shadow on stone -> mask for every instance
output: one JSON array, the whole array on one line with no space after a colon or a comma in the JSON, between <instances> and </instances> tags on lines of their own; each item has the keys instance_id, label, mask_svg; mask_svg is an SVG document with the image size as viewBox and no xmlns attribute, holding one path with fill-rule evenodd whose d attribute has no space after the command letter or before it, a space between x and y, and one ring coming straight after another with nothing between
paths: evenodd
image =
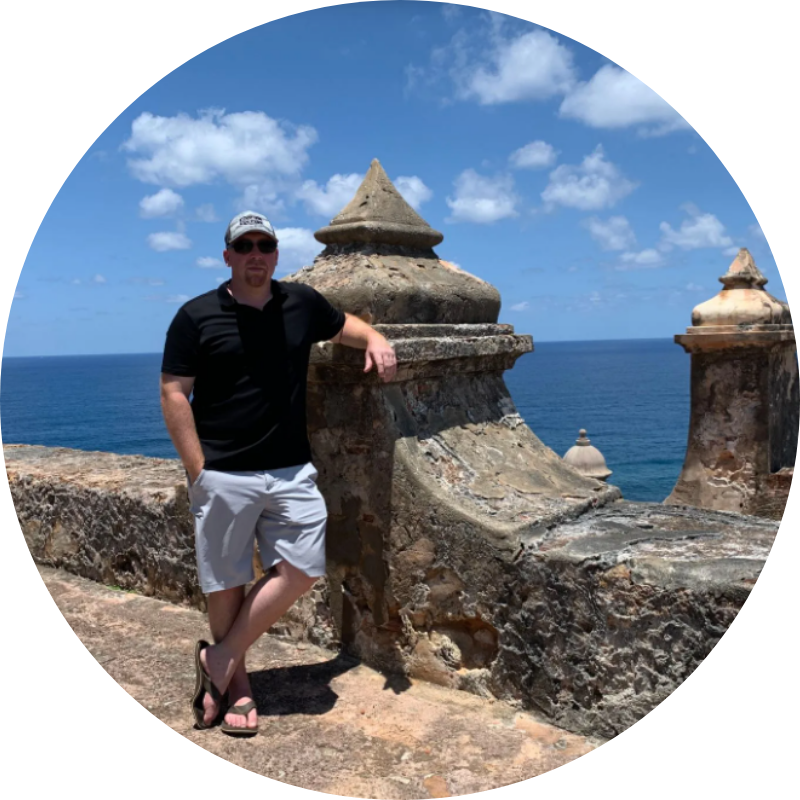
<instances>
[{"instance_id":1,"label":"shadow on stone","mask_svg":"<svg viewBox=\"0 0 800 800\"><path fill-rule=\"evenodd\" d=\"M390 690L396 695L402 694L411 688L412 685L410 681L405 675L393 674L384 674L385 680L383 688L385 690Z\"/></svg>"},{"instance_id":2,"label":"shadow on stone","mask_svg":"<svg viewBox=\"0 0 800 800\"><path fill-rule=\"evenodd\" d=\"M359 665L359 660L343 654L339 654L331 660L321 663L261 670L251 673L250 678L259 716L284 716L297 714L314 715L325 714L335 706L338 696L329 685L332 680Z\"/></svg>"}]
</instances>

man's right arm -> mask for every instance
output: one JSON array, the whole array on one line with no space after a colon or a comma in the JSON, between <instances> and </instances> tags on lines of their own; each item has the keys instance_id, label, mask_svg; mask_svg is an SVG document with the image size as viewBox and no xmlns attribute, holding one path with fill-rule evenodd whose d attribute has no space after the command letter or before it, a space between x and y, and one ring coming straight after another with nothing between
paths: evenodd
<instances>
[{"instance_id":1,"label":"man's right arm","mask_svg":"<svg viewBox=\"0 0 800 800\"><path fill-rule=\"evenodd\" d=\"M162 373L160 381L160 391L162 411L169 434L188 474L191 484L195 481L203 468L205 460L198 436L189 400L195 380L193 377L185 377Z\"/></svg>"}]
</instances>

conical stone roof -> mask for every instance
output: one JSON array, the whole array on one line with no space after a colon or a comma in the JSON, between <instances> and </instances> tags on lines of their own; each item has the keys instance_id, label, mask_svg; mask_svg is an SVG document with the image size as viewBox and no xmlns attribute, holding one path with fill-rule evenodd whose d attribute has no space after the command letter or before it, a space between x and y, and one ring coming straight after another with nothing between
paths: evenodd
<instances>
[{"instance_id":1,"label":"conical stone roof","mask_svg":"<svg viewBox=\"0 0 800 800\"><path fill-rule=\"evenodd\" d=\"M791 320L788 306L767 292L764 287L768 280L757 267L749 251L745 248L741 248L725 274L718 278L724 287L715 297L695 307L692 313L692 324L694 328L703 328L724 326L789 324Z\"/></svg>"},{"instance_id":2,"label":"conical stone roof","mask_svg":"<svg viewBox=\"0 0 800 800\"><path fill-rule=\"evenodd\" d=\"M310 265L288 279L312 285L339 308L374 324L484 324L497 322L500 308L500 293L489 283L440 258L432 248L443 241L443 235L432 228L406 201L388 178L379 161L375 158L355 196L330 224L315 233L315 238L328 246Z\"/></svg>"},{"instance_id":3,"label":"conical stone roof","mask_svg":"<svg viewBox=\"0 0 800 800\"><path fill-rule=\"evenodd\" d=\"M366 243L399 245L417 248L431 248L443 241L443 234L433 229L407 202L398 191L386 174L378 159L373 159L364 180L351 201L328 225L315 233L315 238L325 244L337 244Z\"/></svg>"}]
</instances>

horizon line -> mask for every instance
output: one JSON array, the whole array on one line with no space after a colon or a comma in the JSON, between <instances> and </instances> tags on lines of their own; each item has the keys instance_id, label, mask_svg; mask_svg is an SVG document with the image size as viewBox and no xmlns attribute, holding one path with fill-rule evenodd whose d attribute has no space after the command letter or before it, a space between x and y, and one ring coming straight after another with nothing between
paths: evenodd
<instances>
[{"instance_id":1,"label":"horizon line","mask_svg":"<svg viewBox=\"0 0 800 800\"><path fill-rule=\"evenodd\" d=\"M52 353L19 355L9 355L3 354L2 360L28 358L63 358L105 356L148 355L161 355L163 351L141 351L129 352L80 353L56 354ZM534 348L537 344L577 344L646 341L673 341L673 336L666 337L634 337L603 339L575 339L561 340L533 339Z\"/></svg>"}]
</instances>

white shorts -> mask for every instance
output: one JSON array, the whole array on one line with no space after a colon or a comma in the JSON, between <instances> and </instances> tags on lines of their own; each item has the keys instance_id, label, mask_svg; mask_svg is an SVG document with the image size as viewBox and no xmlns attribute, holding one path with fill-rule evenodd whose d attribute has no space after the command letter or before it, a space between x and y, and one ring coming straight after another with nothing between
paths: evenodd
<instances>
[{"instance_id":1,"label":"white shorts","mask_svg":"<svg viewBox=\"0 0 800 800\"><path fill-rule=\"evenodd\" d=\"M225 472L204 469L189 489L191 510L195 518L195 537L199 583L205 594L248 584L254 577L252 562L254 543L257 539L261 561L265 570L284 560L311 577L325 575L325 533L327 512L324 500L316 485L317 471L310 462L303 465L267 471Z\"/></svg>"}]
</instances>

